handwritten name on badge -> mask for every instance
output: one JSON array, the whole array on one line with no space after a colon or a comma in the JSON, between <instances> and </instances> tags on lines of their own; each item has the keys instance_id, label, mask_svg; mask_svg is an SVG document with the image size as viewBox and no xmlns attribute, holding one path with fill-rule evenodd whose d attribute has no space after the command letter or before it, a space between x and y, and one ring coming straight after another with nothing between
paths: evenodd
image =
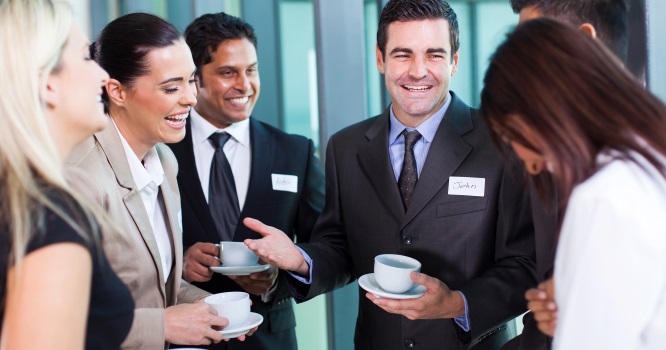
<instances>
[{"instance_id":1,"label":"handwritten name on badge","mask_svg":"<svg viewBox=\"0 0 666 350\"><path fill-rule=\"evenodd\" d=\"M272 178L272 184L273 190L282 191L286 191L290 192L297 193L298 183L298 177L294 175L271 174Z\"/></svg>"},{"instance_id":2,"label":"handwritten name on badge","mask_svg":"<svg viewBox=\"0 0 666 350\"><path fill-rule=\"evenodd\" d=\"M449 183L448 194L453 195L473 196L482 197L484 196L485 186L485 178L461 177L453 177L453 176L449 178Z\"/></svg>"}]
</instances>

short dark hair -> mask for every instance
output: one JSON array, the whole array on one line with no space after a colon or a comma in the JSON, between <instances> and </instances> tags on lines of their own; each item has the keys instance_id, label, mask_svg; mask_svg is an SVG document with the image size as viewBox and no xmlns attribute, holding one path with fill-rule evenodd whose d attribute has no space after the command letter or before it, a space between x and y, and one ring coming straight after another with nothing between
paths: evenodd
<instances>
[{"instance_id":1,"label":"short dark hair","mask_svg":"<svg viewBox=\"0 0 666 350\"><path fill-rule=\"evenodd\" d=\"M233 39L246 39L250 41L256 49L257 45L257 38L251 25L239 18L221 12L219 13L202 15L189 24L185 31L185 39L192 53L193 58L200 84L203 84L201 73L201 67L211 62L212 58L211 54L216 51L219 45L225 41Z\"/></svg>"},{"instance_id":2,"label":"short dark hair","mask_svg":"<svg viewBox=\"0 0 666 350\"><path fill-rule=\"evenodd\" d=\"M579 26L585 23L589 23L594 26L599 39L613 51L621 60L626 62L628 51L628 8L626 0L510 0L514 12L519 13L524 7L533 6L545 16L560 20L575 26Z\"/></svg>"},{"instance_id":3,"label":"short dark hair","mask_svg":"<svg viewBox=\"0 0 666 350\"><path fill-rule=\"evenodd\" d=\"M512 6L513 12L517 14L526 7L534 6L539 7L540 3L544 1L542 0L510 0L511 8Z\"/></svg>"},{"instance_id":4,"label":"short dark hair","mask_svg":"<svg viewBox=\"0 0 666 350\"><path fill-rule=\"evenodd\" d=\"M182 38L176 27L158 16L145 13L131 13L113 20L102 30L97 39L90 47L91 56L103 69L107 71L110 77L127 86L132 86L136 79L141 76L149 73L149 69L145 58L153 49L169 47ZM103 99L108 113L108 95L104 89Z\"/></svg>"},{"instance_id":5,"label":"short dark hair","mask_svg":"<svg viewBox=\"0 0 666 350\"><path fill-rule=\"evenodd\" d=\"M448 21L449 25L451 48L451 59L453 59L453 55L459 50L459 30L458 26L457 15L446 1L440 0L391 0L386 4L381 13L379 20L377 35L377 44L382 54L382 57L385 61L386 46L388 39L388 26L392 23L398 21L403 22L419 20L436 19L444 19Z\"/></svg>"}]
</instances>

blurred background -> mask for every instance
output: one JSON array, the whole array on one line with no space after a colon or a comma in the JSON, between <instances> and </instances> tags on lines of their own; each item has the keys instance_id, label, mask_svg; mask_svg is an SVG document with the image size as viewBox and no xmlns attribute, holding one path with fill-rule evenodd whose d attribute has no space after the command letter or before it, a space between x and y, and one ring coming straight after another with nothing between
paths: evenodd
<instances>
[{"instance_id":1,"label":"blurred background","mask_svg":"<svg viewBox=\"0 0 666 350\"><path fill-rule=\"evenodd\" d=\"M93 40L105 25L118 16L133 12L146 12L158 15L171 22L182 31L195 18L206 13L223 11L242 18L254 26L258 39L258 51L261 82L261 94L252 117L269 123L289 133L301 134L313 139L322 155L328 137L343 127L381 113L389 104L382 76L376 70L375 55L376 33L379 12L388 0L69 0L74 6L77 21ZM449 0L458 16L461 42L459 70L451 82L451 89L470 105L477 107L483 78L489 57L505 35L518 21L507 0ZM296 306L298 343L301 349L352 350L359 294L364 297L355 282L345 288ZM666 65L660 65L658 61L666 56L666 36L656 34L666 32L666 23L658 20L658 14L666 14L666 0L628 0L631 6L630 25L629 69L646 82L648 89L666 101ZM514 324L520 330L520 321Z\"/></svg>"}]
</instances>

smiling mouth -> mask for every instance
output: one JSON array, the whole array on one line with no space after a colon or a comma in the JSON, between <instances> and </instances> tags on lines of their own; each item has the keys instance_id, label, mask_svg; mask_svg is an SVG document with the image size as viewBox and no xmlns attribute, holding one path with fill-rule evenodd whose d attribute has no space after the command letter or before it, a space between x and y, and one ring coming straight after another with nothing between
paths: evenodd
<instances>
[{"instance_id":1,"label":"smiling mouth","mask_svg":"<svg viewBox=\"0 0 666 350\"><path fill-rule=\"evenodd\" d=\"M432 85L422 86L402 85L401 86L402 88L407 90L410 91L419 92L423 92L428 91L432 89Z\"/></svg>"},{"instance_id":2,"label":"smiling mouth","mask_svg":"<svg viewBox=\"0 0 666 350\"><path fill-rule=\"evenodd\" d=\"M231 98L227 100L234 104L244 104L248 103L250 96L243 96L245 97Z\"/></svg>"},{"instance_id":3,"label":"smiling mouth","mask_svg":"<svg viewBox=\"0 0 666 350\"><path fill-rule=\"evenodd\" d=\"M183 124L187 118L189 113L185 113L181 114L173 115L165 117L166 122L170 125L173 126L179 126Z\"/></svg>"}]
</instances>

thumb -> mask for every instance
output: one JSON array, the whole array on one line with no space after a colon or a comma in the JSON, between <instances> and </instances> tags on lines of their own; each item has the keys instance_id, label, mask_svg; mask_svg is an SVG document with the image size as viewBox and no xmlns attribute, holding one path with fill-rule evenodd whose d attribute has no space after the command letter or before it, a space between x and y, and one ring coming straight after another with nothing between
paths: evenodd
<instances>
[{"instance_id":1,"label":"thumb","mask_svg":"<svg viewBox=\"0 0 666 350\"><path fill-rule=\"evenodd\" d=\"M427 288L430 289L438 285L439 280L438 280L423 273L418 272L414 271L415 272L411 272L410 277L415 284L423 285Z\"/></svg>"},{"instance_id":2,"label":"thumb","mask_svg":"<svg viewBox=\"0 0 666 350\"><path fill-rule=\"evenodd\" d=\"M261 221L251 218L248 217L243 220L244 225L250 229L260 234L264 237L268 236L275 233L276 229L273 227L263 224Z\"/></svg>"}]
</instances>

